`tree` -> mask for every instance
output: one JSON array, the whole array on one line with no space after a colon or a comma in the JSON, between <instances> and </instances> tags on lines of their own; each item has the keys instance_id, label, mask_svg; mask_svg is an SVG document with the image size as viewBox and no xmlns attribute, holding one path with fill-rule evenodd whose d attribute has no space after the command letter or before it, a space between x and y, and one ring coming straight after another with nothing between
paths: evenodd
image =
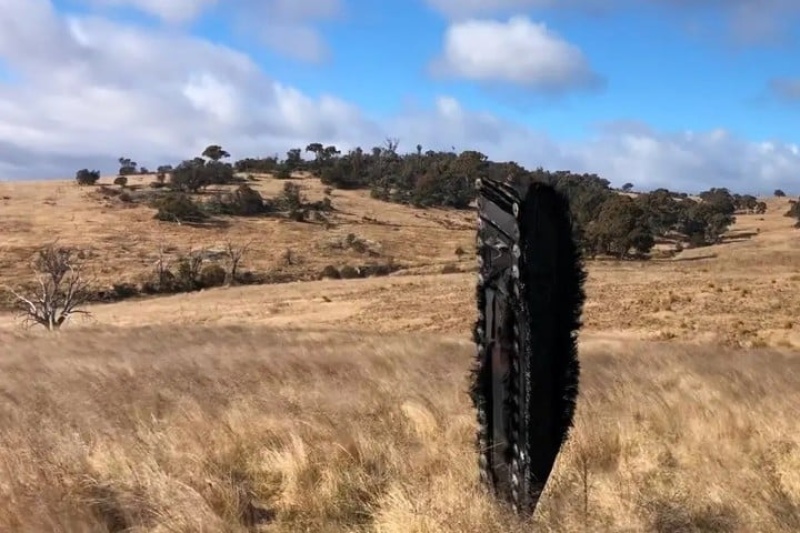
<instances>
[{"instance_id":1,"label":"tree","mask_svg":"<svg viewBox=\"0 0 800 533\"><path fill-rule=\"evenodd\" d=\"M209 178L204 159L196 158L192 160L185 160L172 170L169 183L172 188L184 192L196 193L200 188L205 187L210 183Z\"/></svg>"},{"instance_id":2,"label":"tree","mask_svg":"<svg viewBox=\"0 0 800 533\"><path fill-rule=\"evenodd\" d=\"M270 156L272 157L258 158L246 158L235 162L234 167L237 172L266 173L271 173L276 172L279 167L277 156Z\"/></svg>"},{"instance_id":3,"label":"tree","mask_svg":"<svg viewBox=\"0 0 800 533\"><path fill-rule=\"evenodd\" d=\"M784 191L780 189L776 189L774 192L774 196L779 197L785 197L786 195Z\"/></svg>"},{"instance_id":4,"label":"tree","mask_svg":"<svg viewBox=\"0 0 800 533\"><path fill-rule=\"evenodd\" d=\"M51 331L58 330L74 314L91 314L87 311L80 308L90 301L89 282L82 277L83 264L75 257L70 249L58 247L53 243L38 250L32 264L37 287L26 293L7 288L14 298L16 306L27 325L40 325Z\"/></svg>"},{"instance_id":5,"label":"tree","mask_svg":"<svg viewBox=\"0 0 800 533\"><path fill-rule=\"evenodd\" d=\"M758 199L755 196L747 194L743 195L738 195L734 195L734 200L736 209L747 212L754 212L757 210L759 203Z\"/></svg>"},{"instance_id":6,"label":"tree","mask_svg":"<svg viewBox=\"0 0 800 533\"><path fill-rule=\"evenodd\" d=\"M100 172L96 170L91 171L85 168L76 172L75 178L79 186L91 185L95 185L100 178Z\"/></svg>"},{"instance_id":7,"label":"tree","mask_svg":"<svg viewBox=\"0 0 800 533\"><path fill-rule=\"evenodd\" d=\"M262 195L256 190L246 184L242 184L230 195L233 214L243 216L253 216L261 214L265 212L265 204Z\"/></svg>"},{"instance_id":8,"label":"tree","mask_svg":"<svg viewBox=\"0 0 800 533\"><path fill-rule=\"evenodd\" d=\"M120 157L118 160L120 167L118 174L122 176L137 174L138 172L137 168L138 164L134 161L129 158L124 157Z\"/></svg>"},{"instance_id":9,"label":"tree","mask_svg":"<svg viewBox=\"0 0 800 533\"><path fill-rule=\"evenodd\" d=\"M642 194L637 197L635 201L641 207L645 214L645 219L651 231L655 235L664 235L676 228L682 207L682 202L675 199L671 193L665 189L658 189L649 193Z\"/></svg>"},{"instance_id":10,"label":"tree","mask_svg":"<svg viewBox=\"0 0 800 533\"><path fill-rule=\"evenodd\" d=\"M650 251L654 244L654 237L645 219L645 213L630 196L612 195L603 203L598 216L587 228L587 233L594 252L606 253L623 259L633 247L639 254L644 254Z\"/></svg>"},{"instance_id":11,"label":"tree","mask_svg":"<svg viewBox=\"0 0 800 533\"><path fill-rule=\"evenodd\" d=\"M125 176L120 176L116 177L113 183L123 189L127 186L128 180L129 179Z\"/></svg>"},{"instance_id":12,"label":"tree","mask_svg":"<svg viewBox=\"0 0 800 533\"><path fill-rule=\"evenodd\" d=\"M300 187L296 183L286 182L284 185L283 190L278 198L279 205L283 210L288 211L291 218L299 221L303 220L305 214L303 210L305 199L301 192Z\"/></svg>"},{"instance_id":13,"label":"tree","mask_svg":"<svg viewBox=\"0 0 800 533\"><path fill-rule=\"evenodd\" d=\"M228 184L234 181L234 170L232 164L212 160L203 165L201 171L204 175L202 187L205 189L208 185L221 185Z\"/></svg>"},{"instance_id":14,"label":"tree","mask_svg":"<svg viewBox=\"0 0 800 533\"><path fill-rule=\"evenodd\" d=\"M629 182L627 183L625 183L622 187L622 191L625 192L630 192L633 188L633 184Z\"/></svg>"},{"instance_id":15,"label":"tree","mask_svg":"<svg viewBox=\"0 0 800 533\"><path fill-rule=\"evenodd\" d=\"M169 222L175 222L179 224L183 222L201 222L208 219L207 213L187 195L183 193L176 193L160 198L155 205L157 211L154 218L160 221Z\"/></svg>"},{"instance_id":16,"label":"tree","mask_svg":"<svg viewBox=\"0 0 800 533\"><path fill-rule=\"evenodd\" d=\"M230 157L230 154L226 151L219 145L208 145L204 150L201 155L206 158L212 161L217 162L223 159Z\"/></svg>"},{"instance_id":17,"label":"tree","mask_svg":"<svg viewBox=\"0 0 800 533\"><path fill-rule=\"evenodd\" d=\"M253 241L249 241L242 245L237 245L230 240L226 241L225 252L228 262L228 269L226 273L226 284L231 285L236 283L238 279L238 269L244 254L247 252Z\"/></svg>"},{"instance_id":18,"label":"tree","mask_svg":"<svg viewBox=\"0 0 800 533\"><path fill-rule=\"evenodd\" d=\"M322 168L322 161L324 152L324 148L322 144L318 142L313 143L309 143L304 151L313 153L315 156L314 169L317 173L321 172Z\"/></svg>"},{"instance_id":19,"label":"tree","mask_svg":"<svg viewBox=\"0 0 800 533\"><path fill-rule=\"evenodd\" d=\"M708 204L712 207L713 211L727 215L733 215L736 210L736 204L734 196L729 191L727 188L711 188L710 190L702 192L699 195L702 201Z\"/></svg>"},{"instance_id":20,"label":"tree","mask_svg":"<svg viewBox=\"0 0 800 533\"><path fill-rule=\"evenodd\" d=\"M294 148L287 151L286 155L286 159L284 163L284 167L291 172L296 170L300 170L303 166L303 162L301 154L301 150L298 148Z\"/></svg>"},{"instance_id":21,"label":"tree","mask_svg":"<svg viewBox=\"0 0 800 533\"><path fill-rule=\"evenodd\" d=\"M735 217L726 210L720 210L720 204L703 201L687 203L688 207L682 211L678 226L679 230L686 235L690 242L696 245L705 245L719 242L722 236L735 221Z\"/></svg>"}]
</instances>

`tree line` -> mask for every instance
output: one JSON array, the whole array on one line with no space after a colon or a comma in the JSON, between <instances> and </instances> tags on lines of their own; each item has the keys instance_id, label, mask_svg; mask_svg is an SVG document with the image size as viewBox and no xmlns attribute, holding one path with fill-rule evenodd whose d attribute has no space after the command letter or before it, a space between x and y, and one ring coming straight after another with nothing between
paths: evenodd
<instances>
[{"instance_id":1,"label":"tree line","mask_svg":"<svg viewBox=\"0 0 800 533\"><path fill-rule=\"evenodd\" d=\"M201 193L213 186L240 183L231 200L230 193L226 204L219 195L205 207L214 206L215 212L230 215L256 215L274 208L247 184L241 174L270 174L279 179L288 179L298 172L309 172L330 188L368 190L374 199L420 207L470 208L476 196L475 182L479 178L509 179L513 182L542 181L553 185L569 197L576 227L576 235L588 256L608 255L620 258L645 257L660 240L675 243L678 247L710 245L719 242L739 213L764 213L768 207L753 195L733 193L725 188L712 188L694 197L665 189L634 193L633 184L627 183L620 189L613 188L608 180L593 173L577 173L565 170L528 169L515 162L496 162L477 151L424 151L420 144L410 153L400 153L397 139L387 139L384 145L367 150L357 147L344 153L334 146L314 143L288 150L284 157L246 158L230 163L230 154L219 145L208 146L200 156L156 168L156 187L163 187L176 195L170 200L201 217L203 209L193 209L191 195ZM121 157L118 184L124 185L123 176L150 172L129 158ZM302 211L298 191L288 183L283 203L295 212ZM99 172L83 169L76 174L77 183L90 184L99 180ZM316 208L331 210L330 203Z\"/></svg>"}]
</instances>

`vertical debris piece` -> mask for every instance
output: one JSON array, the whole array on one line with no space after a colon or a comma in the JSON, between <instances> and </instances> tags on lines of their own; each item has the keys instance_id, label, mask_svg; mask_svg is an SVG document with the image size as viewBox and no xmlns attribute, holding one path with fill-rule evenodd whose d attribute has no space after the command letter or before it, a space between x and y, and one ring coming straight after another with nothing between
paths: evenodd
<instances>
[{"instance_id":1,"label":"vertical debris piece","mask_svg":"<svg viewBox=\"0 0 800 533\"><path fill-rule=\"evenodd\" d=\"M478 441L481 479L492 488L496 495L519 513L533 514L561 447L572 425L578 391L579 369L576 341L585 294L583 288L585 273L578 247L574 239L568 199L551 186L540 182L518 185L483 178L478 183L478 218L477 247L479 269L477 291L478 318L474 330L474 339L477 345L477 363L474 369L471 393L479 424Z\"/></svg>"}]
</instances>

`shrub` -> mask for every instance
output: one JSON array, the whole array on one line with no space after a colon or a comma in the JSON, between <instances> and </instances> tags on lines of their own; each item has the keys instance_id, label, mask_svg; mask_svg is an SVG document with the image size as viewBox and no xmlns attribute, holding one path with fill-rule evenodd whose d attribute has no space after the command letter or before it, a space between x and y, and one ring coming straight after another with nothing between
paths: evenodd
<instances>
[{"instance_id":1,"label":"shrub","mask_svg":"<svg viewBox=\"0 0 800 533\"><path fill-rule=\"evenodd\" d=\"M365 240L358 237L353 233L347 233L345 240L345 246L359 253L366 253L369 249L369 245Z\"/></svg>"},{"instance_id":2,"label":"shrub","mask_svg":"<svg viewBox=\"0 0 800 533\"><path fill-rule=\"evenodd\" d=\"M208 216L197 203L195 203L187 194L179 193L163 197L156 201L157 212L154 218L161 221L178 222L200 222L206 220Z\"/></svg>"},{"instance_id":3,"label":"shrub","mask_svg":"<svg viewBox=\"0 0 800 533\"><path fill-rule=\"evenodd\" d=\"M77 171L75 177L78 184L82 186L87 185L95 185L100 178L100 172L96 170L91 171L87 169L82 169Z\"/></svg>"},{"instance_id":4,"label":"shrub","mask_svg":"<svg viewBox=\"0 0 800 533\"><path fill-rule=\"evenodd\" d=\"M232 198L234 206L235 213L242 216L251 216L261 214L265 209L264 201L262 196L258 191L245 184L241 184L235 191Z\"/></svg>"},{"instance_id":5,"label":"shrub","mask_svg":"<svg viewBox=\"0 0 800 533\"><path fill-rule=\"evenodd\" d=\"M118 185L119 187L124 188L126 185L127 187L128 179L126 176L119 176L114 179L114 185Z\"/></svg>"},{"instance_id":6,"label":"shrub","mask_svg":"<svg viewBox=\"0 0 800 533\"><path fill-rule=\"evenodd\" d=\"M182 256L178 259L176 276L177 286L180 290L187 291L192 291L200 288L200 276L202 264L202 257L198 254L191 254Z\"/></svg>"},{"instance_id":7,"label":"shrub","mask_svg":"<svg viewBox=\"0 0 800 533\"><path fill-rule=\"evenodd\" d=\"M460 271L457 265L450 263L448 263L442 267L441 273L444 274L452 274L460 272Z\"/></svg>"},{"instance_id":8,"label":"shrub","mask_svg":"<svg viewBox=\"0 0 800 533\"><path fill-rule=\"evenodd\" d=\"M115 296L120 299L130 298L135 296L139 294L139 290L136 284L124 282L120 283L113 284L112 288Z\"/></svg>"},{"instance_id":9,"label":"shrub","mask_svg":"<svg viewBox=\"0 0 800 533\"><path fill-rule=\"evenodd\" d=\"M332 265L328 265L324 267L320 274L320 279L340 279L341 275L339 271Z\"/></svg>"},{"instance_id":10,"label":"shrub","mask_svg":"<svg viewBox=\"0 0 800 533\"><path fill-rule=\"evenodd\" d=\"M157 294L178 292L180 289L176 277L170 270L165 269L154 272L151 277L142 283L141 290L142 294Z\"/></svg>"},{"instance_id":11,"label":"shrub","mask_svg":"<svg viewBox=\"0 0 800 533\"><path fill-rule=\"evenodd\" d=\"M204 266L200 272L198 282L201 288L206 288L219 287L225 285L227 273L221 265L214 263Z\"/></svg>"},{"instance_id":12,"label":"shrub","mask_svg":"<svg viewBox=\"0 0 800 533\"><path fill-rule=\"evenodd\" d=\"M397 271L400 267L394 263L390 259L389 262L385 263L362 265L359 269L361 277L376 276L385 276Z\"/></svg>"},{"instance_id":13,"label":"shrub","mask_svg":"<svg viewBox=\"0 0 800 533\"><path fill-rule=\"evenodd\" d=\"M360 278L361 274L359 270L352 266L346 265L341 268L339 272L341 279L351 279Z\"/></svg>"}]
</instances>

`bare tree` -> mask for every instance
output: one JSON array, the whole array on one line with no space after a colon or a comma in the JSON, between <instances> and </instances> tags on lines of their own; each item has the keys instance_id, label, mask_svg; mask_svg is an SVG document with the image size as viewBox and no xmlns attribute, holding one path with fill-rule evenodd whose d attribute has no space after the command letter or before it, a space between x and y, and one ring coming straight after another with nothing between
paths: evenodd
<instances>
[{"instance_id":1,"label":"bare tree","mask_svg":"<svg viewBox=\"0 0 800 533\"><path fill-rule=\"evenodd\" d=\"M186 252L179 253L176 263L177 267L176 277L178 283L182 289L190 291L196 288L199 279L203 264L208 252L204 247L196 249L191 241Z\"/></svg>"},{"instance_id":2,"label":"bare tree","mask_svg":"<svg viewBox=\"0 0 800 533\"><path fill-rule=\"evenodd\" d=\"M225 245L225 254L228 261L227 284L230 285L235 284L237 279L238 269L244 254L248 251L252 243L252 240L248 241L239 247L229 239Z\"/></svg>"},{"instance_id":3,"label":"bare tree","mask_svg":"<svg viewBox=\"0 0 800 533\"><path fill-rule=\"evenodd\" d=\"M400 140L397 138L387 137L385 140L385 146L386 146L385 150L390 154L394 155L397 153L397 149L399 145Z\"/></svg>"},{"instance_id":4,"label":"bare tree","mask_svg":"<svg viewBox=\"0 0 800 533\"><path fill-rule=\"evenodd\" d=\"M81 260L73 255L73 250L56 246L54 242L40 249L32 262L32 267L35 274L37 285L24 294L8 287L5 288L13 295L16 306L28 326L41 325L51 331L58 330L72 314L91 314L80 308L89 302L91 295L89 288L90 282L82 276L83 264Z\"/></svg>"},{"instance_id":5,"label":"bare tree","mask_svg":"<svg viewBox=\"0 0 800 533\"><path fill-rule=\"evenodd\" d=\"M158 247L158 256L154 264L154 269L159 291L163 291L174 282L174 276L170 269L171 264L166 256L163 240L160 239Z\"/></svg>"}]
</instances>

